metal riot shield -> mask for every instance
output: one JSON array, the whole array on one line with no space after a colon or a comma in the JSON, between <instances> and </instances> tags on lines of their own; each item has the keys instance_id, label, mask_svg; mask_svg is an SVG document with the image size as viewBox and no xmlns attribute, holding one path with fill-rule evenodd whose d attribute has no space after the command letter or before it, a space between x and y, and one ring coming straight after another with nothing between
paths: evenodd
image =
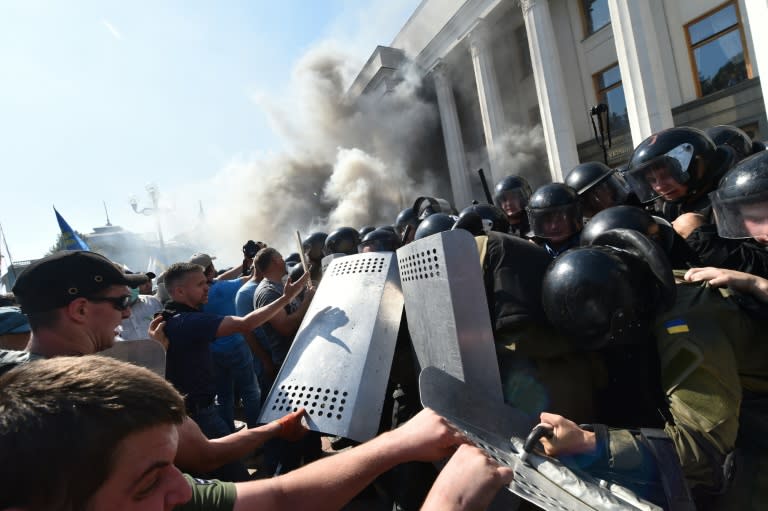
<instances>
[{"instance_id":1,"label":"metal riot shield","mask_svg":"<svg viewBox=\"0 0 768 511\"><path fill-rule=\"evenodd\" d=\"M403 300L394 253L364 253L334 259L327 268L280 371L261 411L260 422L269 422L301 407L306 408L308 425L313 430L345 437L362 442L376 435L378 428L403 308Z\"/></svg>"},{"instance_id":2,"label":"metal riot shield","mask_svg":"<svg viewBox=\"0 0 768 511\"><path fill-rule=\"evenodd\" d=\"M481 392L492 400L503 403L502 388L492 329L476 242L470 233L461 228L429 236L398 249L397 254L409 331L420 368L434 366L469 384L477 392Z\"/></svg>"},{"instance_id":3,"label":"metal riot shield","mask_svg":"<svg viewBox=\"0 0 768 511\"><path fill-rule=\"evenodd\" d=\"M556 459L533 453L529 454L525 462L520 457L525 439L535 422L520 411L506 404L488 400L469 385L434 367L427 367L420 373L419 386L422 404L444 417L463 433L470 441L498 463L514 470L514 478L507 488L514 494L548 511L610 510L614 511L661 510L658 506L640 499L629 490L621 486L597 479L583 472L570 469Z\"/></svg>"},{"instance_id":4,"label":"metal riot shield","mask_svg":"<svg viewBox=\"0 0 768 511\"><path fill-rule=\"evenodd\" d=\"M328 267L333 260L343 257L347 257L347 254L339 253L333 253L323 257L321 261L321 274L324 275Z\"/></svg>"},{"instance_id":5,"label":"metal riot shield","mask_svg":"<svg viewBox=\"0 0 768 511\"><path fill-rule=\"evenodd\" d=\"M116 341L112 347L97 354L107 356L120 360L144 367L165 378L166 351L161 344L151 339L144 339L142 340L132 340Z\"/></svg>"}]
</instances>

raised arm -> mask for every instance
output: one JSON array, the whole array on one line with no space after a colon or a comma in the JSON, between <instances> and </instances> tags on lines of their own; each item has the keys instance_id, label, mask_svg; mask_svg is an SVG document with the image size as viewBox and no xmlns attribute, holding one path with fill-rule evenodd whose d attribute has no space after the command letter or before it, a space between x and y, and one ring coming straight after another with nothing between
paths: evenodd
<instances>
[{"instance_id":1,"label":"raised arm","mask_svg":"<svg viewBox=\"0 0 768 511\"><path fill-rule=\"evenodd\" d=\"M204 473L213 471L223 465L243 458L272 438L286 435L295 437L297 429L301 429L301 418L303 410L289 414L279 421L275 421L255 428L247 428L226 436L215 439L208 439L193 420L187 417L178 429L179 435L179 444L174 464L182 470L195 473Z\"/></svg>"},{"instance_id":2,"label":"raised arm","mask_svg":"<svg viewBox=\"0 0 768 511\"><path fill-rule=\"evenodd\" d=\"M298 281L286 283L283 294L280 298L269 304L253 311L243 317L235 316L226 316L221 322L216 333L216 337L226 336L236 333L247 333L267 322L278 313L296 297L306 285L309 275L306 272Z\"/></svg>"},{"instance_id":3,"label":"raised arm","mask_svg":"<svg viewBox=\"0 0 768 511\"><path fill-rule=\"evenodd\" d=\"M464 440L444 419L427 409L422 411L400 428L383 434L368 442L342 453L317 461L287 474L270 479L237 484L237 498L234 511L257 509L324 511L339 509L382 473L401 463L409 461L434 461L447 457Z\"/></svg>"}]
</instances>

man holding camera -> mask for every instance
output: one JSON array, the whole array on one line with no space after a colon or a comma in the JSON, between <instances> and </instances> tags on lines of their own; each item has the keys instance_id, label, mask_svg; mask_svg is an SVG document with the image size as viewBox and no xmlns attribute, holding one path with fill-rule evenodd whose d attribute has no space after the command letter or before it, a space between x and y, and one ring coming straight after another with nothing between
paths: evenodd
<instances>
[{"instance_id":1,"label":"man holding camera","mask_svg":"<svg viewBox=\"0 0 768 511\"><path fill-rule=\"evenodd\" d=\"M216 393L218 400L217 411L232 432L234 432L234 407L236 394L241 397L245 412L245 418L249 427L256 427L261 404L261 392L254 372L253 357L249 344L259 344L255 339L246 339L250 334L233 333L218 338L209 346L215 367ZM209 287L208 300L202 307L202 312L224 316L236 316L235 303L235 296L242 285L248 280L248 276L241 276L248 260L246 251L248 244L242 248L246 257L242 266L231 269L218 276L211 256L203 253L194 254L188 262L202 266Z\"/></svg>"}]
</instances>

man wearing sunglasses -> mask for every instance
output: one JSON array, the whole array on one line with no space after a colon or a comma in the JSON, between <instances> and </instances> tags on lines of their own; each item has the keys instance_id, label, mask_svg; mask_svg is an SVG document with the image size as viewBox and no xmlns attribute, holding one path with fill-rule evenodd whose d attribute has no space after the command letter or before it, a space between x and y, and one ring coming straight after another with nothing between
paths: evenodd
<instances>
[{"instance_id":1,"label":"man wearing sunglasses","mask_svg":"<svg viewBox=\"0 0 768 511\"><path fill-rule=\"evenodd\" d=\"M130 315L131 289L148 281L145 274L125 274L106 258L93 252L81 251L64 251L34 262L20 275L13 290L22 307L22 311L28 316L32 332L25 356L33 358L66 355L83 355L105 350L113 346L118 325Z\"/></svg>"},{"instance_id":2,"label":"man wearing sunglasses","mask_svg":"<svg viewBox=\"0 0 768 511\"><path fill-rule=\"evenodd\" d=\"M31 339L25 351L0 350L0 375L18 366L34 360L65 356L90 355L107 349L114 344L115 331L122 320L130 316L130 287L138 286L148 278L142 274L126 275L104 257L93 252L77 251L65 251L39 260L30 265L19 277L13 289L24 313L28 316L31 330ZM209 440L188 416L179 427L179 447L175 462L181 469L194 473L206 473L244 457L277 434L262 427L245 429L216 440ZM294 414L289 421L300 421L300 414Z\"/></svg>"}]
</instances>

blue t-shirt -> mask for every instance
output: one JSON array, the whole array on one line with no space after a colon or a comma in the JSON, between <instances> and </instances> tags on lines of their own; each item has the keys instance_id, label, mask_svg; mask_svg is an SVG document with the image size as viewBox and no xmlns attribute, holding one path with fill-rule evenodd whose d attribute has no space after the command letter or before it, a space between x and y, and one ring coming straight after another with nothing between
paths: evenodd
<instances>
[{"instance_id":1,"label":"blue t-shirt","mask_svg":"<svg viewBox=\"0 0 768 511\"><path fill-rule=\"evenodd\" d=\"M184 396L187 405L203 406L212 402L216 393L213 362L209 346L216 338L216 332L224 316L199 312L179 312L166 321L165 332L169 340L169 345L166 355L166 378Z\"/></svg>"},{"instance_id":2,"label":"blue t-shirt","mask_svg":"<svg viewBox=\"0 0 768 511\"><path fill-rule=\"evenodd\" d=\"M214 281L209 288L208 301L202 308L202 312L224 316L232 316L237 315L235 307L235 296L243 283L241 278L230 280L224 280ZM240 343L245 342L241 334L233 334L218 338L210 347L211 351L223 352L230 351L236 348Z\"/></svg>"},{"instance_id":3,"label":"blue t-shirt","mask_svg":"<svg viewBox=\"0 0 768 511\"><path fill-rule=\"evenodd\" d=\"M254 294L259 283L249 280L239 288L236 294L234 304L235 302L235 307L236 315L241 317L246 315L254 310L253 299Z\"/></svg>"}]
</instances>

